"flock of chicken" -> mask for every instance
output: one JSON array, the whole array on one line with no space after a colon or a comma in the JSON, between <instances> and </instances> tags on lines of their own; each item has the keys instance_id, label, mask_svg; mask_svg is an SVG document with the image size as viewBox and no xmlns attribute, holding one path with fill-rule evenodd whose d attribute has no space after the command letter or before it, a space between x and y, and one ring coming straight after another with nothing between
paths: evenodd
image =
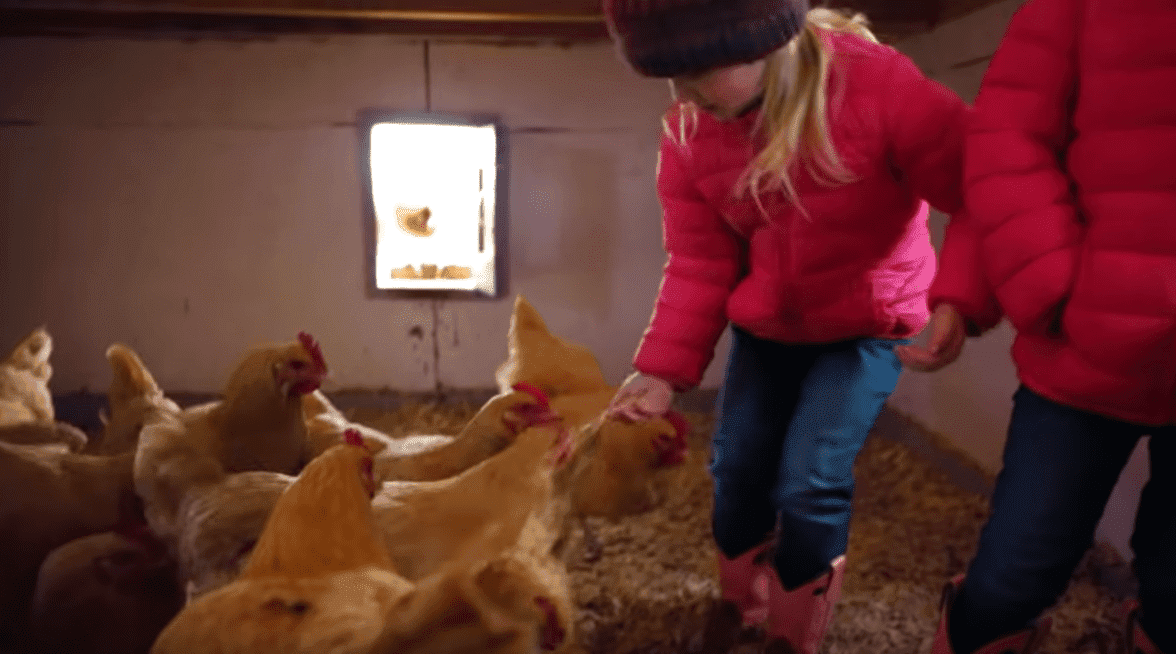
<instances>
[{"instance_id":1,"label":"flock of chicken","mask_svg":"<svg viewBox=\"0 0 1176 654\"><path fill-rule=\"evenodd\" d=\"M686 459L686 423L675 415L638 423L609 418L605 411L613 392L588 349L553 336L533 307L520 297L510 324L508 360L497 371L498 391L457 435L393 437L347 419L319 389L329 367L317 342L305 333L291 343L252 348L229 377L220 400L183 409L164 394L134 351L116 343L105 352L113 373L101 435L95 438L55 419L49 388L51 340L43 329L32 332L0 367L0 552L0 651L92 654L409 653L574 651L574 612L567 570L569 534L590 515L618 519L654 509L670 483L665 471ZM600 543L585 533L586 555L599 554Z\"/></svg>"}]
</instances>

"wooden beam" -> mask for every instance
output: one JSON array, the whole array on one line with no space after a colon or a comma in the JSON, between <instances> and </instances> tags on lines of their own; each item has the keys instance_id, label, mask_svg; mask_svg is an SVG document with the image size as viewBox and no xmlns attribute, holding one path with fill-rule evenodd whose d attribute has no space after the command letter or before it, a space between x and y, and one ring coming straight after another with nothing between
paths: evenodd
<instances>
[{"instance_id":1,"label":"wooden beam","mask_svg":"<svg viewBox=\"0 0 1176 654\"><path fill-rule=\"evenodd\" d=\"M936 0L830 0L827 4L832 8L859 11L865 14L867 18L874 22L902 21L907 22L928 22L934 15Z\"/></svg>"},{"instance_id":2,"label":"wooden beam","mask_svg":"<svg viewBox=\"0 0 1176 654\"><path fill-rule=\"evenodd\" d=\"M17 7L9 0L0 3L0 35L19 36L77 35L82 36L160 36L177 33L228 34L334 33L355 34L373 33L435 36L546 39L562 41L597 41L609 38L602 18L582 15L469 12L443 12L412 9L372 9L309 7L252 6L192 7L173 4L153 8L109 5L87 9L48 7L42 1L35 7Z\"/></svg>"},{"instance_id":3,"label":"wooden beam","mask_svg":"<svg viewBox=\"0 0 1176 654\"><path fill-rule=\"evenodd\" d=\"M310 19L375 20L490 22L591 23L603 20L599 3L582 0L561 2L557 10L532 0L448 0L438 1L418 0L407 2L344 0L19 0L2 0L0 9L34 9L48 11L81 11L98 13L127 14L151 13L185 15L246 16Z\"/></svg>"},{"instance_id":4,"label":"wooden beam","mask_svg":"<svg viewBox=\"0 0 1176 654\"><path fill-rule=\"evenodd\" d=\"M381 33L428 37L549 39L565 42L601 41L609 39L597 0L467 0L0 0L0 36L136 36L159 37L178 34L272 35L286 33L350 34ZM832 5L864 11L882 40L890 42L927 30L927 18L920 14L932 0L836 0Z\"/></svg>"}]
</instances>

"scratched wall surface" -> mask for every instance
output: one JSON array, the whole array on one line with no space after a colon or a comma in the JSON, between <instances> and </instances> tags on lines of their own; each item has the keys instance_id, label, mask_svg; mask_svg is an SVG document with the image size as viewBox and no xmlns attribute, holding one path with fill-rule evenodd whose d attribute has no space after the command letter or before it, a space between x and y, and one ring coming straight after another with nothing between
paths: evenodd
<instances>
[{"instance_id":1,"label":"scratched wall surface","mask_svg":"<svg viewBox=\"0 0 1176 654\"><path fill-rule=\"evenodd\" d=\"M366 298L356 113L368 108L496 113L510 131L507 206L509 292L526 294L559 332L593 347L612 381L623 378L650 311L664 260L654 179L660 113L669 100L665 83L640 79L621 66L610 46L501 45L429 42L409 38L341 36L240 41L0 39L0 349L6 349L37 324L47 323L56 340L54 392L103 389L110 379L102 351L117 340L137 348L166 389L215 392L243 349L259 341L284 340L305 329L320 338L333 368L333 388L387 388L410 391L490 387L502 357L513 295L497 301L388 300Z\"/></svg>"}]
</instances>

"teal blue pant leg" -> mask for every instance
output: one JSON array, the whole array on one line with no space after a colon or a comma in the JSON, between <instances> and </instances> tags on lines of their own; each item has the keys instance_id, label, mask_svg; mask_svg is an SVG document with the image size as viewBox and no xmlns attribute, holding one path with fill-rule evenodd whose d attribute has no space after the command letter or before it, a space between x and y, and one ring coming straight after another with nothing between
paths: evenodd
<instances>
[{"instance_id":1,"label":"teal blue pant leg","mask_svg":"<svg viewBox=\"0 0 1176 654\"><path fill-rule=\"evenodd\" d=\"M894 389L902 368L893 350L898 340L864 339L822 353L806 376L797 408L788 427L776 482L772 490L772 501L780 515L779 538L775 561L783 586L790 590L810 581L825 571L831 561L846 552L852 499L855 486L853 471L854 462L885 403Z\"/></svg>"}]
</instances>

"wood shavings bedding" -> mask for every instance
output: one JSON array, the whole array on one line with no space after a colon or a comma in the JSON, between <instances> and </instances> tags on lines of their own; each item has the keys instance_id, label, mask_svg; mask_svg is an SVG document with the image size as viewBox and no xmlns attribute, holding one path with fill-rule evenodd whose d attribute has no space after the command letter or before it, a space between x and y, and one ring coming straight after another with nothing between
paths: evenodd
<instances>
[{"instance_id":1,"label":"wood shavings bedding","mask_svg":"<svg viewBox=\"0 0 1176 654\"><path fill-rule=\"evenodd\" d=\"M928 654L935 628L941 587L950 576L964 570L988 510L984 496L962 490L905 445L872 433L856 463L857 488L847 556L848 564L842 597L823 649L826 654ZM712 421L705 413L686 413L693 428L691 457L681 469L668 502L653 512L611 524L593 520L605 548L597 563L583 562L579 542L574 542L569 570L579 614L578 626L579 652L586 654L727 654L708 650L703 633L719 597L715 551L710 532L711 482L705 468ZM1107 654L1119 628L1111 612L1118 599L1098 581L1109 570L1121 570L1124 564L1109 547L1095 547L1074 576L1069 592L1052 612L1055 627L1041 654ZM412 434L456 434L478 408L474 404L407 403L390 412L361 407L348 416L397 437ZM744 645L740 654L759 651Z\"/></svg>"}]
</instances>

